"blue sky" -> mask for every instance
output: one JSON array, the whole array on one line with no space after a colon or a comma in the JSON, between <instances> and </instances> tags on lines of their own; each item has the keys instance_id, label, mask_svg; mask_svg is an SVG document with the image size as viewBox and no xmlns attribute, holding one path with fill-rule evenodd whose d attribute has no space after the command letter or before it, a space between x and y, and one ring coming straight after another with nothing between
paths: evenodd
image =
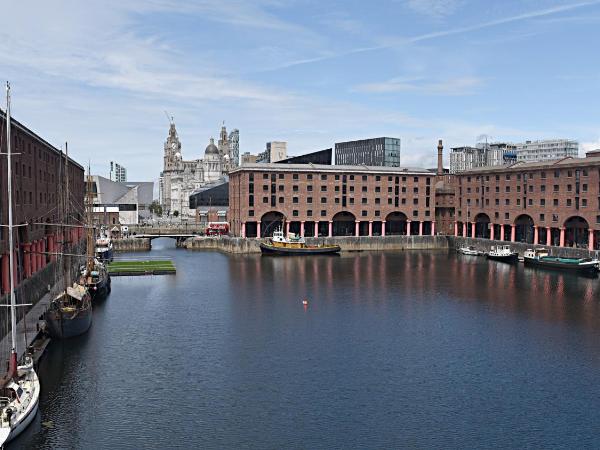
<instances>
[{"instance_id":1,"label":"blue sky","mask_svg":"<svg viewBox=\"0 0 600 450\"><path fill-rule=\"evenodd\" d=\"M129 179L158 179L168 125L164 110L174 115L186 159L201 157L210 137L218 137L221 122L240 131L240 150L258 153L269 140L286 140L291 155L329 147L336 141L387 135L402 138L402 164L433 166L437 139L443 139L446 147L474 144L483 133L495 140L521 141L528 139L562 137L580 140L580 151L600 147L600 1L532 0L511 1L463 0L318 1L314 0L204 0L198 1L138 0L3 2L3 24L0 34L0 77L12 81L14 116L57 146L68 140L71 154L82 163L91 162L93 173L108 174L108 161L115 160L128 167Z\"/></svg>"}]
</instances>

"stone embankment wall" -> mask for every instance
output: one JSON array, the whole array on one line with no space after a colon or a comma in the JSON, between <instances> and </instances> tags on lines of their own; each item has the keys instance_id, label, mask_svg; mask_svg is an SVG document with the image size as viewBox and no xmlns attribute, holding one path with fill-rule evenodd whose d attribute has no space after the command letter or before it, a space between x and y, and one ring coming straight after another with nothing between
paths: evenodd
<instances>
[{"instance_id":1,"label":"stone embankment wall","mask_svg":"<svg viewBox=\"0 0 600 450\"><path fill-rule=\"evenodd\" d=\"M342 237L320 238L306 238L307 244L332 244L339 245L343 251L372 251L395 250L421 250L448 249L448 242L445 236L381 236L379 237ZM266 242L266 239L244 238L222 236L224 237L197 237L186 240L184 247L193 250L218 250L230 253L260 253L260 241Z\"/></svg>"},{"instance_id":2,"label":"stone embankment wall","mask_svg":"<svg viewBox=\"0 0 600 450\"><path fill-rule=\"evenodd\" d=\"M119 252L128 252L143 251L147 251L151 250L151 243L149 238L127 238L125 239L113 239L113 245L114 251Z\"/></svg>"},{"instance_id":3,"label":"stone embankment wall","mask_svg":"<svg viewBox=\"0 0 600 450\"><path fill-rule=\"evenodd\" d=\"M600 251L590 251L586 249L565 247L549 246L540 245L536 246L532 244L517 242L511 242L501 241L478 238L472 238L448 236L449 248L454 249L465 246L474 246L478 251L488 252L491 246L498 245L509 245L513 250L518 252L521 257L527 249L538 248L544 248L549 250L550 255L564 257L589 258L600 257Z\"/></svg>"}]
</instances>

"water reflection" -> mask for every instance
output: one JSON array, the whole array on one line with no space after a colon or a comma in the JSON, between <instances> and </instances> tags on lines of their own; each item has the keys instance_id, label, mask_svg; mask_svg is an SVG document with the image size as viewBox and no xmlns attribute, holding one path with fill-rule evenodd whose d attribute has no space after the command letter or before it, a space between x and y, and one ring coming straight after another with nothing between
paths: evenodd
<instances>
[{"instance_id":1,"label":"water reflection","mask_svg":"<svg viewBox=\"0 0 600 450\"><path fill-rule=\"evenodd\" d=\"M426 253L422 252L366 252L343 254L337 257L326 256L293 258L248 256L239 259L239 281L234 288L240 293L256 291L256 300L260 305L267 297L279 296L282 301L307 298L317 300L322 305L342 300L353 304L383 304L400 301L404 298L423 300L441 298L448 301L473 302L508 312L554 321L569 321L599 328L600 289L598 278L588 278L566 273L539 270L487 260L483 258L435 252Z\"/></svg>"}]
</instances>

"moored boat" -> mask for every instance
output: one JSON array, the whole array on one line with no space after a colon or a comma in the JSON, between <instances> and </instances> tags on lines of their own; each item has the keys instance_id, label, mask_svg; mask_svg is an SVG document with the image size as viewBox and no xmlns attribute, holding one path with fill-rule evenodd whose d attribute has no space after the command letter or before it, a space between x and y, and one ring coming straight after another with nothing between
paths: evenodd
<instances>
[{"instance_id":1,"label":"moored boat","mask_svg":"<svg viewBox=\"0 0 600 450\"><path fill-rule=\"evenodd\" d=\"M305 255L328 254L334 254L340 252L341 248L337 245L329 245L325 244L317 245L307 245L303 237L290 233L287 239L284 235L282 228L274 231L273 237L269 241L268 243L261 243L260 246L262 254L279 255Z\"/></svg>"},{"instance_id":2,"label":"moored boat","mask_svg":"<svg viewBox=\"0 0 600 450\"><path fill-rule=\"evenodd\" d=\"M101 262L113 262L113 245L110 237L106 236L102 236L96 239L95 248L95 255L97 259Z\"/></svg>"},{"instance_id":3,"label":"moored boat","mask_svg":"<svg viewBox=\"0 0 600 450\"><path fill-rule=\"evenodd\" d=\"M597 274L600 269L600 263L598 259L586 258L569 258L554 256L550 256L547 250L543 248L537 249L528 249L524 254L524 262L525 266L538 267L547 269L567 271L591 275Z\"/></svg>"},{"instance_id":4,"label":"moored boat","mask_svg":"<svg viewBox=\"0 0 600 450\"><path fill-rule=\"evenodd\" d=\"M81 271L82 278L81 280L82 284L86 286L93 302L104 299L111 291L111 279L104 264L103 264L96 259L95 258L88 271L88 266L82 266Z\"/></svg>"},{"instance_id":5,"label":"moored boat","mask_svg":"<svg viewBox=\"0 0 600 450\"><path fill-rule=\"evenodd\" d=\"M18 365L17 344L17 306L27 306L22 304L17 305L15 291L15 254L12 193L12 167L10 97L10 86L7 82L6 90L7 96L6 119L6 153L0 151L7 156L7 196L8 222L7 226L9 262L8 271L13 276L8 276L10 296L10 341L11 345L8 360L8 370L5 375L0 381L0 447L4 448L4 445L24 431L37 414L39 404L40 384L31 357L25 355L23 364Z\"/></svg>"},{"instance_id":6,"label":"moored boat","mask_svg":"<svg viewBox=\"0 0 600 450\"><path fill-rule=\"evenodd\" d=\"M457 252L464 255L465 255L475 256L483 254L480 252L473 246L464 246L466 247L461 247L457 249Z\"/></svg>"},{"instance_id":7,"label":"moored boat","mask_svg":"<svg viewBox=\"0 0 600 450\"><path fill-rule=\"evenodd\" d=\"M52 300L48 309L45 314L45 318L49 333L52 337L60 339L66 339L78 336L88 331L92 323L92 307L91 298L86 287L74 283L73 286L68 288Z\"/></svg>"},{"instance_id":8,"label":"moored boat","mask_svg":"<svg viewBox=\"0 0 600 450\"><path fill-rule=\"evenodd\" d=\"M512 251L509 245L499 245L497 246L492 246L490 250L486 255L487 259L499 261L509 263L518 263L518 253Z\"/></svg>"}]
</instances>

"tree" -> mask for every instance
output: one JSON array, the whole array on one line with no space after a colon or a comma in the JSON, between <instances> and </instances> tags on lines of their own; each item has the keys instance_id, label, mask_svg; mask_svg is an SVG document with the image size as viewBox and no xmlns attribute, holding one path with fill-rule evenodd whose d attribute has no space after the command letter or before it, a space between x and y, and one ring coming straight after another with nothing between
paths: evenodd
<instances>
[{"instance_id":1,"label":"tree","mask_svg":"<svg viewBox=\"0 0 600 450\"><path fill-rule=\"evenodd\" d=\"M162 216L163 212L162 206L160 205L158 201L154 200L150 205L149 208L150 212L160 217Z\"/></svg>"}]
</instances>

